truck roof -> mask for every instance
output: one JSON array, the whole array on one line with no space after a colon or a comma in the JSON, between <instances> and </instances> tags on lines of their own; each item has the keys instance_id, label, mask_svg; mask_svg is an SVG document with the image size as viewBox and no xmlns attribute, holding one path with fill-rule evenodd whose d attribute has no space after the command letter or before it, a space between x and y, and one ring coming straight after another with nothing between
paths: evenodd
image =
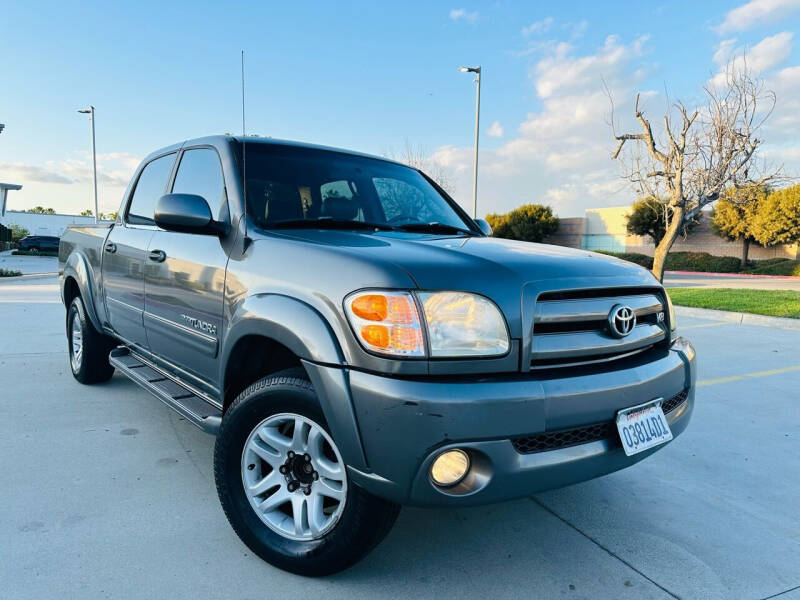
<instances>
[{"instance_id":1,"label":"truck roof","mask_svg":"<svg viewBox=\"0 0 800 600\"><path fill-rule=\"evenodd\" d=\"M177 151L183 147L204 144L216 146L228 145L234 143L238 144L245 140L250 144L260 144L321 150L374 159L397 164L404 164L392 159L355 151L340 148L302 142L265 137L247 137L227 135L213 135L189 139L156 150L145 157L145 162L152 157L171 151Z\"/></svg>"}]
</instances>

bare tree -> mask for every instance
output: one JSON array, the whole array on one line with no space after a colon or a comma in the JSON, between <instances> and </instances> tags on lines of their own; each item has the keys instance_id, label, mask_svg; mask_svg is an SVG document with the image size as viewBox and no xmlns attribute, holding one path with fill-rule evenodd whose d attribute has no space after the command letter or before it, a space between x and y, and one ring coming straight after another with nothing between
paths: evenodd
<instances>
[{"instance_id":1,"label":"bare tree","mask_svg":"<svg viewBox=\"0 0 800 600\"><path fill-rule=\"evenodd\" d=\"M407 138L399 153L392 149L390 149L383 154L388 158L406 164L425 173L450 195L454 190L454 185L446 168L431 158L426 148L420 145L414 145Z\"/></svg>"},{"instance_id":2,"label":"bare tree","mask_svg":"<svg viewBox=\"0 0 800 600\"><path fill-rule=\"evenodd\" d=\"M618 145L611 158L621 159L624 175L641 195L661 199L667 222L665 235L656 247L652 272L659 280L663 279L664 265L667 254L682 229L697 216L704 207L716 201L726 189L746 190L759 188L780 178L779 170L771 170L757 156L762 143L757 134L775 106L775 93L764 89L763 81L753 76L744 61L730 63L725 71L724 83L720 85L710 81L704 88L706 104L692 111L679 101L665 114L663 131L660 136L653 133L651 124L639 107L639 97L637 93L634 113L642 132L617 134L614 124L612 99L612 126ZM623 152L626 142L631 142L629 151ZM745 199L753 196L745 193L736 196Z\"/></svg>"}]
</instances>

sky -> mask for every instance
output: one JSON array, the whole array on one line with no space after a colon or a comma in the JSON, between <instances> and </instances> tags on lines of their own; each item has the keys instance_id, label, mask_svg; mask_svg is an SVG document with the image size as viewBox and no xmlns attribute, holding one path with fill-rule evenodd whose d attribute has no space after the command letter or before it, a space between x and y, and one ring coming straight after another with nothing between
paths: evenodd
<instances>
[{"instance_id":1,"label":"sky","mask_svg":"<svg viewBox=\"0 0 800 600\"><path fill-rule=\"evenodd\" d=\"M408 143L421 151L448 179L453 196L466 208L471 208L475 90L472 75L456 70L462 65L483 67L478 213L505 212L523 203L548 203L560 217L581 216L586 208L627 205L636 197L611 155L614 148L608 90L613 98L617 128L635 130L632 101L639 92L646 115L659 124L667 106L678 98L691 107L703 102L703 86L718 75L723 65L746 52L750 66L776 94L777 104L762 133L765 158L794 177L800 172L800 0L669 2L373 2L218 2L54 3L0 0L4 24L0 39L0 124L0 182L23 184L23 190L9 193L7 209L23 209L40 205L71 214L92 207L91 136L88 117L76 111L93 103L96 112L100 212L117 210L129 178L143 156L160 147L200 135L241 131L240 51L246 51L247 133L341 147L379 155L398 153Z\"/></svg>"}]
</instances>

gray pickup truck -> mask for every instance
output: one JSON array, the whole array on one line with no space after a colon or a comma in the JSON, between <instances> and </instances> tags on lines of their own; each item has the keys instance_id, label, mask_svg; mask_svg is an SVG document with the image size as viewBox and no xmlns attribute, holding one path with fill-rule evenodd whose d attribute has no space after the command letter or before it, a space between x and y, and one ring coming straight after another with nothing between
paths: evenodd
<instances>
[{"instance_id":1,"label":"gray pickup truck","mask_svg":"<svg viewBox=\"0 0 800 600\"><path fill-rule=\"evenodd\" d=\"M235 532L258 556L281 568L308 576L330 574L354 564L388 533L402 505L458 507L506 500L596 477L631 465L662 447L687 427L694 401L695 353L690 343L677 335L674 313L662 286L649 272L632 264L590 252L493 238L487 222L472 219L433 181L420 171L388 160L336 149L272 140L215 136L192 140L159 150L144 160L128 186L115 224L70 227L60 241L59 262L71 370L81 384L104 382L119 371L215 438L214 471L220 502Z\"/></svg>"}]
</instances>

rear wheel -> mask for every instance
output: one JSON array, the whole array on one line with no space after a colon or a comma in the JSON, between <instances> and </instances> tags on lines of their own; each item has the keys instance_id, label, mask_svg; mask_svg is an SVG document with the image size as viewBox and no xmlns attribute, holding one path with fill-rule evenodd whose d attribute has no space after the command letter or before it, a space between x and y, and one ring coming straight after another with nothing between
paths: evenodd
<instances>
[{"instance_id":1,"label":"rear wheel","mask_svg":"<svg viewBox=\"0 0 800 600\"><path fill-rule=\"evenodd\" d=\"M354 564L382 540L391 528L399 512L399 506L370 494L350 481L339 450L329 431L312 386L302 372L292 371L267 377L253 384L238 397L225 414L215 447L215 477L221 504L234 530L249 548L266 561L282 569L304 575L319 576L338 572Z\"/></svg>"},{"instance_id":2,"label":"rear wheel","mask_svg":"<svg viewBox=\"0 0 800 600\"><path fill-rule=\"evenodd\" d=\"M70 364L72 373L76 380L84 384L89 384L107 381L113 375L114 369L108 361L108 356L115 343L112 339L98 332L89 320L81 298L78 296L73 299L68 311L66 324Z\"/></svg>"}]
</instances>

